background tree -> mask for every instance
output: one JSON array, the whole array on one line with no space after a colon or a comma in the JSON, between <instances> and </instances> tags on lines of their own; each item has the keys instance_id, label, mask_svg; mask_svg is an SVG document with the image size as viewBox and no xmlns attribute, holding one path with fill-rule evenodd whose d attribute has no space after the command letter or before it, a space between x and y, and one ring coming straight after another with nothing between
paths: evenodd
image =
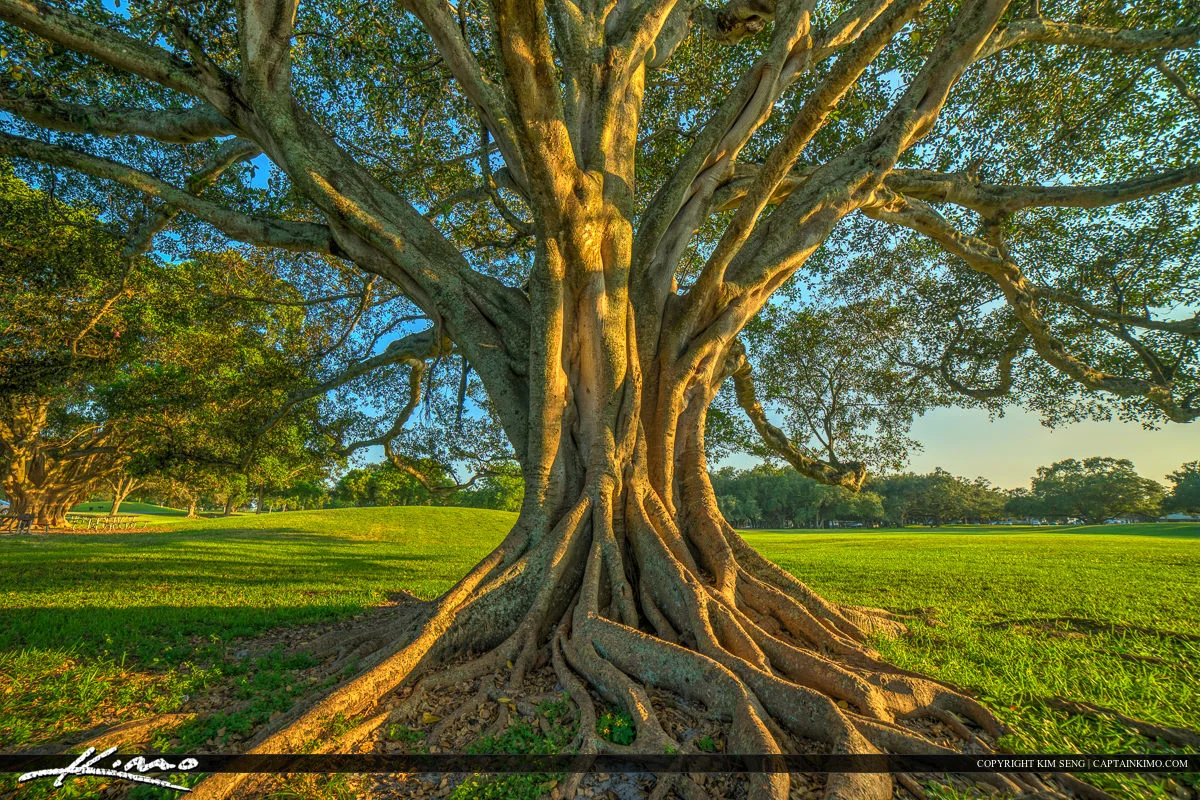
<instances>
[{"instance_id":1,"label":"background tree","mask_svg":"<svg viewBox=\"0 0 1200 800\"><path fill-rule=\"evenodd\" d=\"M1171 489L1163 504L1165 510L1177 511L1189 514L1200 514L1200 461L1184 464L1177 470L1166 476Z\"/></svg>"},{"instance_id":2,"label":"background tree","mask_svg":"<svg viewBox=\"0 0 1200 800\"><path fill-rule=\"evenodd\" d=\"M906 466L908 454L920 445L908 435L913 418L938 402L937 388L923 374L900 361L899 352L909 344L905 317L893 307L859 303L829 308L781 305L767 309L749 325L743 338L753 358L759 401L780 411L785 432L794 445L833 464L860 462L873 471L896 471ZM773 452L759 444L759 452Z\"/></svg>"},{"instance_id":3,"label":"background tree","mask_svg":"<svg viewBox=\"0 0 1200 800\"><path fill-rule=\"evenodd\" d=\"M1042 515L1056 519L1079 518L1091 524L1101 523L1110 518L1128 516L1154 518L1159 514L1164 492L1162 484L1138 475L1131 460L1106 457L1093 457L1081 460L1068 459L1039 468L1031 483L1031 495Z\"/></svg>"},{"instance_id":4,"label":"background tree","mask_svg":"<svg viewBox=\"0 0 1200 800\"><path fill-rule=\"evenodd\" d=\"M491 463L487 472L474 487L461 490L453 496L452 501L457 505L515 512L520 510L524 499L524 482L519 464L512 462Z\"/></svg>"},{"instance_id":5,"label":"background tree","mask_svg":"<svg viewBox=\"0 0 1200 800\"><path fill-rule=\"evenodd\" d=\"M119 480L129 456L122 449L127 436L122 423L104 409L101 395L107 384L120 378L121 370L137 357L155 328L175 322L153 273L161 268L143 255L146 227L125 239L102 227L94 210L74 208L43 191L35 190L13 175L7 164L0 165L0 293L4 300L0 308L0 481L15 513L33 515L38 525L61 524L66 511L110 480Z\"/></svg>"},{"instance_id":6,"label":"background tree","mask_svg":"<svg viewBox=\"0 0 1200 800\"><path fill-rule=\"evenodd\" d=\"M737 470L727 466L715 472L711 479L723 515L733 524L748 527L786 528L791 527L822 527L827 521L838 520L871 523L883 518L882 498L870 489L855 492L840 486L824 484L799 474L793 469L762 465L746 470Z\"/></svg>"},{"instance_id":7,"label":"background tree","mask_svg":"<svg viewBox=\"0 0 1200 800\"><path fill-rule=\"evenodd\" d=\"M362 506L393 506L430 505L434 497L416 477L397 468L388 461L350 470L339 478L336 489L336 496L341 503ZM425 474L433 478L445 478L445 474L438 474L431 465L425 465Z\"/></svg>"},{"instance_id":8,"label":"background tree","mask_svg":"<svg viewBox=\"0 0 1200 800\"><path fill-rule=\"evenodd\" d=\"M937 526L954 522L978 523L992 521L1002 516L1009 498L1005 493L993 487L983 478L968 480L939 468L932 473L921 475L908 473L890 476L872 481L869 486L881 496L885 516L889 523L902 526L914 523L919 523Z\"/></svg>"},{"instance_id":9,"label":"background tree","mask_svg":"<svg viewBox=\"0 0 1200 800\"><path fill-rule=\"evenodd\" d=\"M248 244L342 257L391 283L431 324L418 360L456 353L480 384L526 480L522 514L507 539L349 682L253 745L266 753L302 747L337 713L387 721L383 696L407 682L471 680L513 662L504 691L518 692L531 665L548 661L581 710L581 751L600 749L589 686L635 719L638 749L656 753L680 746L656 719L645 684L686 695L731 722L730 751L777 752L804 738L842 752L928 752L933 746L906 722L955 713L994 738L1000 726L980 704L940 683L894 672L867 643L870 632L897 628L887 614L828 602L754 553L721 518L705 460L706 410L728 377L757 431L796 469L823 482L858 489L866 470L808 454L765 418L738 335L778 289L803 270L823 294L911 307L924 374L981 404L1014 397L1054 418L1118 413L1153 423L1197 418L1196 318L1162 311L1195 307L1197 226L1191 92L1198 27L1186 6L1155 0L1133 9L1096 0L1027 4L996 0L731 1L716 8L692 1L410 3L136 4L116 14L99 4L0 0L0 41L10 58L0 95L5 117L0 154L51 167L82 195L120 184ZM197 196L181 185L201 158L238 141L272 163L265 188L242 169ZM888 775L831 775L829 797L891 797ZM193 796L246 796L245 776L216 775ZM752 797L788 797L787 775L752 777ZM401 413L379 443L388 449L409 415ZM1058 791L1002 781L1002 792ZM481 654L452 671L435 669L468 654Z\"/></svg>"}]
</instances>

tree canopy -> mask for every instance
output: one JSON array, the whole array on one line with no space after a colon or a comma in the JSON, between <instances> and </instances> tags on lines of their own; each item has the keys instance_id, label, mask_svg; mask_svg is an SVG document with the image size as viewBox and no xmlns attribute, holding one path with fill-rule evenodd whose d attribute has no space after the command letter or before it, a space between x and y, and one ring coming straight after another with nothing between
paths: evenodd
<instances>
[{"instance_id":1,"label":"tree canopy","mask_svg":"<svg viewBox=\"0 0 1200 800\"><path fill-rule=\"evenodd\" d=\"M1023 513L1060 519L1075 518L1091 523L1104 522L1107 518L1133 516L1152 519L1158 516L1164 492L1161 484L1138 474L1129 460L1106 457L1094 457L1081 460L1067 459L1039 469L1032 481L1030 493L1018 507Z\"/></svg>"},{"instance_id":2,"label":"tree canopy","mask_svg":"<svg viewBox=\"0 0 1200 800\"><path fill-rule=\"evenodd\" d=\"M1192 514L1200 514L1200 461L1184 464L1177 470L1168 475L1167 479L1171 486L1171 490L1164 506L1169 510Z\"/></svg>"},{"instance_id":3,"label":"tree canopy","mask_svg":"<svg viewBox=\"0 0 1200 800\"><path fill-rule=\"evenodd\" d=\"M1114 415L1155 425L1200 417L1196 96L1199 26L1193 8L1171 1L1015 0L611 0L220 1L197 3L0 0L0 153L44 188L127 226L138 214L167 216L179 248L210 239L345 269L366 296L377 281L394 301L351 359L323 365L294 402L325 396L382 361L406 374L408 387L387 412L367 406L359 446L379 445L397 469L424 478L406 452L474 453L481 472L510 455L521 465L524 492L519 520L505 540L413 624L386 629L388 644L368 670L253 745L263 753L304 747L335 715L366 716L353 737L397 714L385 696L406 684L420 693L455 674L473 680L506 665L505 692L518 692L535 665L548 665L580 710L580 730L595 730L593 691L634 719L639 750L662 753L681 747L656 715L646 686L681 694L731 723L730 751L776 753L807 740L841 753L930 752L917 719L946 720L971 748L1002 735L994 715L961 691L884 665L868 636L900 627L888 612L829 602L755 553L722 518L706 462L709 410L726 386L762 441L803 476L853 492L865 484L868 458L888 458L904 415L950 395L997 411L1019 402L1053 422ZM796 344L860 364L853 413L826 406L848 396L768 385L748 326L771 306L817 320ZM894 789L888 775L830 775L827 797L887 798ZM759 390L812 407L815 421L774 423ZM866 315L890 329L867 346L825 335ZM436 432L415 411L432 388L431 406L472 407ZM192 797L245 796L246 776L208 778ZM750 777L750 797L787 798L788 776ZM870 373L901 376L920 391L898 397ZM1055 787L999 782L1000 792L1054 793ZM577 744L586 753L608 746L589 732ZM876 396L908 407L868 411Z\"/></svg>"}]
</instances>

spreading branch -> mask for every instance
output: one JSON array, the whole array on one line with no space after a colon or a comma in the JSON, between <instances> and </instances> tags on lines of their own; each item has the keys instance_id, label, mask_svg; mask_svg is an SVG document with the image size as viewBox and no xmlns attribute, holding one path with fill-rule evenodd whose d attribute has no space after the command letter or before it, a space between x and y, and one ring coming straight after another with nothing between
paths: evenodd
<instances>
[{"instance_id":1,"label":"spreading branch","mask_svg":"<svg viewBox=\"0 0 1200 800\"><path fill-rule=\"evenodd\" d=\"M394 364L407 363L415 368L424 368L425 360L448 354L453 346L436 328L430 328L400 338L391 343L380 353L374 356L354 362L333 376L320 383L295 392L286 401L267 421L258 432L260 436L274 427L295 406L308 400L323 396L340 387L377 369Z\"/></svg>"},{"instance_id":2,"label":"spreading branch","mask_svg":"<svg viewBox=\"0 0 1200 800\"><path fill-rule=\"evenodd\" d=\"M203 199L148 174L111 160L100 158L63 146L49 144L0 132L0 155L29 160L60 167L111 180L163 201L212 225L233 239L247 243L296 251L335 254L339 252L329 229L323 225L255 216L235 211L216 202Z\"/></svg>"},{"instance_id":3,"label":"spreading branch","mask_svg":"<svg viewBox=\"0 0 1200 800\"><path fill-rule=\"evenodd\" d=\"M68 103L51 99L16 95L0 87L0 110L8 111L30 122L47 129L71 133L79 133L111 137L143 137L166 143L189 144L238 133L233 125L213 109L203 107L194 109L172 108L157 110L133 108L113 108Z\"/></svg>"},{"instance_id":4,"label":"spreading branch","mask_svg":"<svg viewBox=\"0 0 1200 800\"><path fill-rule=\"evenodd\" d=\"M204 70L165 49L141 41L83 17L35 0L0 0L0 19L72 51L92 57L121 71L140 76L167 88L174 89L207 101L219 110L226 110L233 102L225 87L213 81Z\"/></svg>"},{"instance_id":5,"label":"spreading branch","mask_svg":"<svg viewBox=\"0 0 1200 800\"><path fill-rule=\"evenodd\" d=\"M770 422L756 395L751 366L743 345L736 339L730 349L726 369L733 381L738 402L767 446L794 467L798 472L821 483L843 487L856 491L862 486L867 474L865 465L855 462L841 463L824 461L807 455L793 444L784 432Z\"/></svg>"},{"instance_id":6,"label":"spreading branch","mask_svg":"<svg viewBox=\"0 0 1200 800\"><path fill-rule=\"evenodd\" d=\"M945 174L922 170L897 170L886 178L888 188L907 196L930 202L947 202L989 215L1008 214L1031 207L1056 207L1095 208L1120 204L1200 183L1200 164L1105 184L1049 186L1027 186L987 184L968 174L962 173Z\"/></svg>"},{"instance_id":7,"label":"spreading branch","mask_svg":"<svg viewBox=\"0 0 1200 800\"><path fill-rule=\"evenodd\" d=\"M1181 400L1174 397L1172 384L1117 375L1090 365L1068 352L1062 341L1056 337L1038 306L1036 288L1001 248L981 238L960 232L931 206L923 201L907 198L882 187L876 192L876 202L863 207L864 214L875 219L915 230L935 242L947 252L961 259L974 270L990 277L1000 289L1013 313L1029 333L1031 346L1052 367L1089 389L1105 391L1119 397L1143 397L1174 421L1188 422L1200 417L1200 409L1192 406L1188 397Z\"/></svg>"},{"instance_id":8,"label":"spreading branch","mask_svg":"<svg viewBox=\"0 0 1200 800\"><path fill-rule=\"evenodd\" d=\"M1099 49L1128 53L1152 52L1193 47L1200 39L1200 25L1181 26L1162 30L1144 30L1124 28L1113 29L1074 23L1067 23L1041 19L1021 19L1010 24L993 36L979 56L980 60L1012 47L1030 43Z\"/></svg>"}]
</instances>

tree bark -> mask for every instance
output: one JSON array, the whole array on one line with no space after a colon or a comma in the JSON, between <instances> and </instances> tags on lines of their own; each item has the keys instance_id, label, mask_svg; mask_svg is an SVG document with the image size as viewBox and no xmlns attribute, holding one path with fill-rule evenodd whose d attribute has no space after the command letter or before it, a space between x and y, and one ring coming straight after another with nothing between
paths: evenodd
<instances>
[{"instance_id":1,"label":"tree bark","mask_svg":"<svg viewBox=\"0 0 1200 800\"><path fill-rule=\"evenodd\" d=\"M427 616L382 650L365 673L327 696L293 722L260 738L253 751L285 752L306 746L333 714L366 715L371 721L354 735L365 736L388 720L402 719L408 704L388 713L389 695L407 685L417 694L451 680L466 682L499 672L511 697L519 693L529 670L548 663L581 712L577 746L584 752L620 751L597 734L595 696L634 719L637 750L654 753L690 750L663 727L646 692L653 686L704 706L728 724L728 751L748 753L803 752L802 741L814 741L836 752L936 752L944 750L910 727L912 720L960 715L980 736L999 736L999 722L974 700L939 683L902 672L882 662L867 640L870 634L901 629L889 614L829 602L752 550L720 515L703 451L706 411L727 372L728 341L711 344L684 368L653 348L639 349L627 293L608 291L600 280L562 289L532 356L542 371L534 387L525 460L526 499L515 527L495 550L431 607ZM889 775L830 775L827 797L890 798ZM787 775L751 776L750 797L782 800L789 795ZM192 795L198 799L239 795L240 776L222 775L207 779Z\"/></svg>"},{"instance_id":2,"label":"tree bark","mask_svg":"<svg viewBox=\"0 0 1200 800\"><path fill-rule=\"evenodd\" d=\"M121 474L109 483L113 492L113 501L108 514L109 517L114 517L118 515L121 504L135 488L139 485L140 480Z\"/></svg>"},{"instance_id":3,"label":"tree bark","mask_svg":"<svg viewBox=\"0 0 1200 800\"><path fill-rule=\"evenodd\" d=\"M104 429L83 430L66 442L47 441L43 436L50 409L49 401L41 398L9 397L0 406L0 461L3 465L1 485L10 502L10 513L32 516L36 527L60 527L64 525L67 512L103 485L106 478L121 465L112 442L112 432Z\"/></svg>"}]
</instances>

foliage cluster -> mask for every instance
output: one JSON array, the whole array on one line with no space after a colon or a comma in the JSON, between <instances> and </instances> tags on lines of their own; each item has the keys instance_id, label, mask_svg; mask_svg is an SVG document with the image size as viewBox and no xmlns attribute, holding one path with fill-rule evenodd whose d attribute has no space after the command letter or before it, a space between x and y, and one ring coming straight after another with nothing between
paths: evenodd
<instances>
[{"instance_id":1,"label":"foliage cluster","mask_svg":"<svg viewBox=\"0 0 1200 800\"><path fill-rule=\"evenodd\" d=\"M724 516L736 525L767 528L820 527L831 525L922 525L971 524L1018 520L1097 523L1116 518L1152 520L1167 512L1196 513L1200 510L1200 469L1195 462L1185 464L1166 478L1173 488L1167 493L1161 484L1138 474L1130 460L1098 457L1081 460L1069 459L1039 468L1028 489L1000 490L981 477L970 480L939 469L927 474L903 473L870 478L860 492L822 484L791 471L765 465L743 470L725 467L710 476Z\"/></svg>"}]
</instances>

